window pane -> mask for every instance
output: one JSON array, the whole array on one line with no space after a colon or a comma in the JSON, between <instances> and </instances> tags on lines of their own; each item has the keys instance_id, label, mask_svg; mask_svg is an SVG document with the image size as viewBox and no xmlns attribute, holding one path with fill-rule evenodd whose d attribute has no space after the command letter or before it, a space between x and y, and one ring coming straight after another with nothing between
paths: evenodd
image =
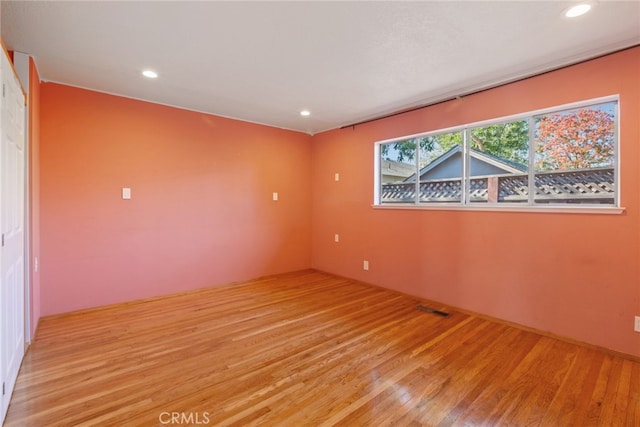
<instances>
[{"instance_id":1,"label":"window pane","mask_svg":"<svg viewBox=\"0 0 640 427\"><path fill-rule=\"evenodd\" d=\"M454 132L425 137L418 139L419 150L420 180L420 202L427 203L460 202L462 195L462 171L463 159L462 132ZM414 181L415 177L409 179Z\"/></svg>"},{"instance_id":2,"label":"window pane","mask_svg":"<svg viewBox=\"0 0 640 427\"><path fill-rule=\"evenodd\" d=\"M471 129L469 133L470 140L469 163L469 191L468 200L473 203L528 202L528 163L529 151L528 134L529 128L527 120L522 120Z\"/></svg>"},{"instance_id":3,"label":"window pane","mask_svg":"<svg viewBox=\"0 0 640 427\"><path fill-rule=\"evenodd\" d=\"M536 190L534 198L535 203L615 204L615 127L616 101L596 105L539 116L535 118L536 153L535 158L535 182Z\"/></svg>"},{"instance_id":4,"label":"window pane","mask_svg":"<svg viewBox=\"0 0 640 427\"><path fill-rule=\"evenodd\" d=\"M415 157L416 153L416 143L414 139L390 143L380 145L380 181L381 185L380 194L381 203L385 204L392 203L411 203L415 202L415 185L416 161Z\"/></svg>"}]
</instances>

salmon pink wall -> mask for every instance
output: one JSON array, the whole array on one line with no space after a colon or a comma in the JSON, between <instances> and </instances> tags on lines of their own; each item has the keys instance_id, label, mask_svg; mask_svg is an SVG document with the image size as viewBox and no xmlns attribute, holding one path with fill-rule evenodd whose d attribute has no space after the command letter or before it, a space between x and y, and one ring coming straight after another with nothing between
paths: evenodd
<instances>
[{"instance_id":1,"label":"salmon pink wall","mask_svg":"<svg viewBox=\"0 0 640 427\"><path fill-rule=\"evenodd\" d=\"M640 315L640 226L639 179L640 147L640 48L634 48L574 66L417 111L355 127L315 135L312 144L312 251L314 268L353 278L581 341L640 356L640 333L633 331L634 315ZM373 208L374 143L381 140L615 94L620 94L621 200L626 212L616 215L450 211L381 210ZM370 261L370 271L362 271L363 259ZM334 243L334 233L340 233L340 243ZM333 180L336 172L340 173L340 181Z\"/></svg>"},{"instance_id":2,"label":"salmon pink wall","mask_svg":"<svg viewBox=\"0 0 640 427\"><path fill-rule=\"evenodd\" d=\"M34 336L40 317L40 271L35 269L35 261L40 259L40 164L39 160L40 152L40 79L33 58L29 58L29 98L28 102L29 114L29 156L30 186L29 190L30 204L30 252L31 256L29 265L31 282L31 336Z\"/></svg>"},{"instance_id":3,"label":"salmon pink wall","mask_svg":"<svg viewBox=\"0 0 640 427\"><path fill-rule=\"evenodd\" d=\"M44 82L41 86L41 188L41 311L46 315L238 281L310 267L310 136L303 134ZM122 200L122 187L132 188L132 200ZM272 192L279 192L279 201L272 201Z\"/></svg>"}]
</instances>

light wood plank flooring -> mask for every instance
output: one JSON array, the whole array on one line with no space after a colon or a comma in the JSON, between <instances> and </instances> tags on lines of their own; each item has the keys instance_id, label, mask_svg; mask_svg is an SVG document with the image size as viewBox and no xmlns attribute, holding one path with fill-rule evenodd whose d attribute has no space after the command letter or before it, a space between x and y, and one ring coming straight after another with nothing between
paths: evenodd
<instances>
[{"instance_id":1,"label":"light wood plank flooring","mask_svg":"<svg viewBox=\"0 0 640 427\"><path fill-rule=\"evenodd\" d=\"M6 422L8 426L156 426L168 425L355 426L460 426L493 425L528 426L640 426L640 363L456 311L446 318L416 310L419 300L357 282L314 271L304 271L234 285L43 319L22 367Z\"/></svg>"}]
</instances>

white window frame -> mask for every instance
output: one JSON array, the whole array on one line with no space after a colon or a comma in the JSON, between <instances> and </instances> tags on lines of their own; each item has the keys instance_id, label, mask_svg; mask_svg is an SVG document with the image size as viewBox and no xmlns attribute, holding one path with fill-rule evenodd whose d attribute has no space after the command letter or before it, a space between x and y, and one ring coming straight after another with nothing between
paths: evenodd
<instances>
[{"instance_id":1,"label":"white window frame","mask_svg":"<svg viewBox=\"0 0 640 427\"><path fill-rule=\"evenodd\" d=\"M374 146L374 201L372 207L378 209L405 210L455 210L478 211L524 212L571 213L610 214L620 214L626 209L621 206L620 193L620 172L621 164L619 131L620 121L620 98L617 94L608 96L590 99L532 111L440 129L385 140L377 141ZM614 101L616 105L614 121L614 183L615 187L614 204L610 205L582 204L535 204L535 192L530 190L535 183L535 168L529 166L529 199L527 204L503 202L495 203L472 203L467 200L470 180L468 173L469 164L468 133L471 129L514 121L529 120L529 165L533 165L536 149L534 121L535 117L563 111L582 108ZM463 139L462 196L460 202L421 203L417 195L413 203L399 203L385 204L381 203L381 145L442 134L462 131ZM416 151L416 175L419 171L418 145ZM419 194L419 176L416 180L416 194Z\"/></svg>"}]
</instances>

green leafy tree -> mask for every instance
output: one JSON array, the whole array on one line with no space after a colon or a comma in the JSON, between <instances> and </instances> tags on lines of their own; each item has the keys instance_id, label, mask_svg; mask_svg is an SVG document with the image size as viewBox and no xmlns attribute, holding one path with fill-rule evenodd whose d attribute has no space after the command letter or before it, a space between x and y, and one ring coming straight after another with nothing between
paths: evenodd
<instances>
[{"instance_id":1,"label":"green leafy tree","mask_svg":"<svg viewBox=\"0 0 640 427\"><path fill-rule=\"evenodd\" d=\"M394 160L400 162L410 162L415 159L416 147L419 146L421 150L431 151L432 147L432 141L430 137L424 137L422 138L417 138L398 142L390 144L386 144L382 146L382 156L388 160ZM392 154L395 154L395 158L392 158Z\"/></svg>"},{"instance_id":2,"label":"green leafy tree","mask_svg":"<svg viewBox=\"0 0 640 427\"><path fill-rule=\"evenodd\" d=\"M417 138L384 145L381 147L382 157L388 160L393 160L401 162L405 161L410 162L414 161L416 152L416 147L419 147L421 162L424 163L427 157L435 158L447 151L455 145L462 143L462 134L458 132L451 134L444 134L426 137Z\"/></svg>"},{"instance_id":3,"label":"green leafy tree","mask_svg":"<svg viewBox=\"0 0 640 427\"><path fill-rule=\"evenodd\" d=\"M480 151L484 152L526 165L528 162L528 122L524 120L492 125L474 129L470 132L471 138L471 148Z\"/></svg>"},{"instance_id":4,"label":"green leafy tree","mask_svg":"<svg viewBox=\"0 0 640 427\"><path fill-rule=\"evenodd\" d=\"M497 124L471 130L471 148L524 164L528 163L528 126L526 120L501 124ZM410 162L414 160L416 152L416 147L419 147L421 164L427 164L457 145L462 144L463 140L462 132L454 132L425 137L417 138L384 145L382 147L382 154L384 158L401 162ZM393 153L395 158L390 158Z\"/></svg>"}]
</instances>

